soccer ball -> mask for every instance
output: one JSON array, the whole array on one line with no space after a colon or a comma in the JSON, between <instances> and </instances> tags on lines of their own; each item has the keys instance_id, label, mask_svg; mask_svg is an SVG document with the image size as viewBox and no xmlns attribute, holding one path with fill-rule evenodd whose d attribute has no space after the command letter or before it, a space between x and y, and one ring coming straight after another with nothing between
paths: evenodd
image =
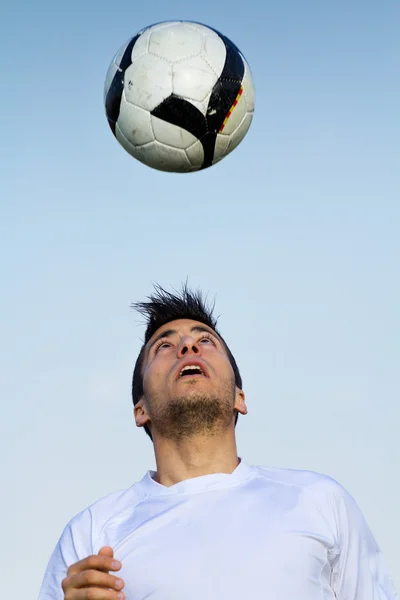
<instances>
[{"instance_id":1,"label":"soccer ball","mask_svg":"<svg viewBox=\"0 0 400 600\"><path fill-rule=\"evenodd\" d=\"M105 79L104 98L106 114L110 127L116 138L129 154L149 166L162 171L179 172L189 172L204 169L218 162L238 146L249 129L254 111L255 90L249 66L238 48L224 35L204 25L192 22L179 21L161 23L145 28L120 48L110 65Z\"/></svg>"}]
</instances>

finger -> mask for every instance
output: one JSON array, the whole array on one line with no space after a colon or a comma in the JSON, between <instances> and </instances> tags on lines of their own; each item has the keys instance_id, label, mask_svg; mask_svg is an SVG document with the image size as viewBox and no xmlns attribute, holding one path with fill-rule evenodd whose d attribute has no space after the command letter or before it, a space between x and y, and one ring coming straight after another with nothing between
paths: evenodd
<instances>
[{"instance_id":1,"label":"finger","mask_svg":"<svg viewBox=\"0 0 400 600\"><path fill-rule=\"evenodd\" d=\"M99 588L83 588L76 590L71 590L65 594L64 599L65 600L125 600L125 595L122 593L121 599L118 597L118 593L111 590L107 590Z\"/></svg>"},{"instance_id":2,"label":"finger","mask_svg":"<svg viewBox=\"0 0 400 600\"><path fill-rule=\"evenodd\" d=\"M67 572L67 576L75 575L85 570L95 569L104 572L114 571L118 571L122 566L120 562L108 556L98 555L92 555L75 563L68 568Z\"/></svg>"},{"instance_id":3,"label":"finger","mask_svg":"<svg viewBox=\"0 0 400 600\"><path fill-rule=\"evenodd\" d=\"M120 578L118 578L113 575L108 574L101 572L97 570L88 570L81 573L75 576L72 583L74 588L87 587L103 587L108 589L111 588L120 591L124 586L124 581Z\"/></svg>"},{"instance_id":4,"label":"finger","mask_svg":"<svg viewBox=\"0 0 400 600\"><path fill-rule=\"evenodd\" d=\"M69 576L62 581L62 587L65 593L69 589L78 589L90 587L97 588L112 589L119 591L123 589L124 585L124 581L120 578L118 578L113 575L96 570L88 570Z\"/></svg>"},{"instance_id":5,"label":"finger","mask_svg":"<svg viewBox=\"0 0 400 600\"><path fill-rule=\"evenodd\" d=\"M113 558L114 555L113 548L109 546L105 546L101 548L98 553L99 555L108 556L112 558Z\"/></svg>"}]
</instances>

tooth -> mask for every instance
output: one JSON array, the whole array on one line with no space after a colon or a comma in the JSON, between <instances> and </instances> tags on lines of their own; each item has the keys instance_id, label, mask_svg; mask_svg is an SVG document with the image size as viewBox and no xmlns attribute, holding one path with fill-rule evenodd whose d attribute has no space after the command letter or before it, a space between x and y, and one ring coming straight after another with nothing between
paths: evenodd
<instances>
[{"instance_id":1,"label":"tooth","mask_svg":"<svg viewBox=\"0 0 400 600\"><path fill-rule=\"evenodd\" d=\"M180 374L181 374L187 370L194 369L198 370L201 374L204 374L203 371L200 366L196 365L187 365L181 370Z\"/></svg>"}]
</instances>

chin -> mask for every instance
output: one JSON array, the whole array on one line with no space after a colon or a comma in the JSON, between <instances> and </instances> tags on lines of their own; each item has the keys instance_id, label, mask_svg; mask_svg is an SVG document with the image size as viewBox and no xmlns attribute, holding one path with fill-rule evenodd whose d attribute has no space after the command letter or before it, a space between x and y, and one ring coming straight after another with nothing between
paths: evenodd
<instances>
[{"instance_id":1,"label":"chin","mask_svg":"<svg viewBox=\"0 0 400 600\"><path fill-rule=\"evenodd\" d=\"M180 389L175 396L183 399L186 397L190 398L194 397L198 397L199 399L212 397L213 398L218 397L218 391L210 388L202 382L192 380L185 383L184 389Z\"/></svg>"},{"instance_id":2,"label":"chin","mask_svg":"<svg viewBox=\"0 0 400 600\"><path fill-rule=\"evenodd\" d=\"M189 378L189 377L183 380L181 379L180 378L177 382L179 386L181 385L185 387L188 386L191 388L197 388L208 387L209 381L207 378L203 377L199 377ZM214 392L215 394L215 389Z\"/></svg>"},{"instance_id":3,"label":"chin","mask_svg":"<svg viewBox=\"0 0 400 600\"><path fill-rule=\"evenodd\" d=\"M164 409L158 413L157 418L153 419L154 424L161 435L167 438L176 439L180 439L200 434L209 434L214 435L223 431L231 424L234 417L233 397L222 397L216 396L215 393L205 393L193 386L192 390L188 390L187 393L178 395L170 399L170 401Z\"/></svg>"}]
</instances>

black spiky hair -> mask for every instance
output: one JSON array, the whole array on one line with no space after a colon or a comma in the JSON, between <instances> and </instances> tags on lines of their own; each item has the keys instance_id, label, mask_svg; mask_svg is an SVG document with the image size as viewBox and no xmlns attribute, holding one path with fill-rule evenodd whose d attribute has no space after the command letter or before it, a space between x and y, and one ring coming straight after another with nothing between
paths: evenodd
<instances>
[{"instance_id":1,"label":"black spiky hair","mask_svg":"<svg viewBox=\"0 0 400 600\"><path fill-rule=\"evenodd\" d=\"M208 306L206 300L200 290L191 291L186 282L182 287L181 292L170 292L161 287L158 283L154 285L155 291L152 295L148 296L147 301L133 303L131 306L138 312L146 317L147 325L144 341L145 345L158 329L169 322L180 319L189 319L201 322L217 332L217 320L213 315L214 305Z\"/></svg>"}]
</instances>

